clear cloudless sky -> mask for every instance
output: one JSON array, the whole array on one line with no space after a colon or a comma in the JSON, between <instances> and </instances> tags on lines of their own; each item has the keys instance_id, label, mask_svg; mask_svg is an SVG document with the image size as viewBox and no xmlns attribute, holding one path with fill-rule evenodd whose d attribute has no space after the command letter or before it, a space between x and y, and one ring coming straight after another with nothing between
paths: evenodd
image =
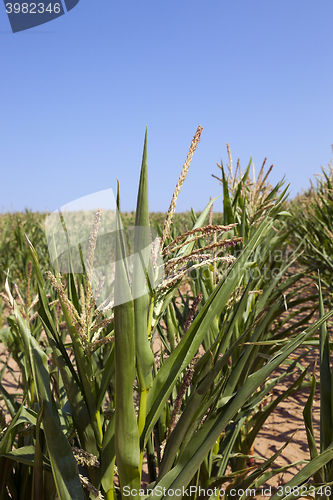
<instances>
[{"instance_id":1,"label":"clear cloudless sky","mask_svg":"<svg viewBox=\"0 0 333 500\"><path fill-rule=\"evenodd\" d=\"M270 182L275 183L285 176L292 196L309 186L309 179L330 161L332 155L333 79L333 0L81 0L76 7L58 19L33 29L12 34L3 3L0 7L0 68L1 73L0 114L1 210L53 210L76 199L107 188L116 189L116 178L120 181L122 210L135 210L145 128L148 125L148 158L151 211L166 211L197 125L203 125L202 137L178 201L177 211L202 210L212 196L221 195L221 186L210 174L220 175L216 162L228 163L226 141L230 144L234 165L239 157L244 169L252 156L257 173L266 156L268 166L274 164ZM222 207L221 197L214 207L220 211Z\"/></svg>"}]
</instances>

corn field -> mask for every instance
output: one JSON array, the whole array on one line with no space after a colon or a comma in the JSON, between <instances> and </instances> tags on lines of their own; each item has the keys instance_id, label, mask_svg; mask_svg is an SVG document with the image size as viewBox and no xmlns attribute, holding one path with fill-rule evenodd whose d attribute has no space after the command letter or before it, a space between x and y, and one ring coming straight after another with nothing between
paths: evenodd
<instances>
[{"instance_id":1,"label":"corn field","mask_svg":"<svg viewBox=\"0 0 333 500\"><path fill-rule=\"evenodd\" d=\"M269 183L270 167L265 173L265 161L256 179L251 159L244 171L239 162L234 170L229 146L227 167L220 164L213 175L220 184L224 212L214 212L217 199L211 199L201 213L176 214L176 204L203 130L198 126L166 214L148 212L148 167L146 131L135 213L121 213L121 190L127 188L119 185L112 214L98 207L93 213L52 214L27 212L0 215L0 260L1 282L0 305L0 500L163 499L188 498L242 500L259 497L266 482L295 464L277 468L275 463L289 442L283 443L275 453L259 461L253 459L253 445L264 424L277 407L291 395L308 387L308 397L303 413L307 439L308 458L291 480L272 490L270 499L312 498L333 499L333 379L330 357L332 346L328 324L332 315L333 267L333 172L331 164L307 193L290 201L284 179L275 186ZM320 379L320 442L314 438L313 405L317 381L314 368L303 360L310 351L318 355ZM314 284L316 292L304 297L304 277ZM275 386L293 380L279 397L272 397ZM6 378L13 377L18 390L10 392L6 389Z\"/></svg>"}]
</instances>

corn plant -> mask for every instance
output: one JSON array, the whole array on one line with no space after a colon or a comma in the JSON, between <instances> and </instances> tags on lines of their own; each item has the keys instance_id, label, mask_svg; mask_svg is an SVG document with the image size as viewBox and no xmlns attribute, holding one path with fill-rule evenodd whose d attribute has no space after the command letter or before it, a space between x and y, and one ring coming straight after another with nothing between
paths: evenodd
<instances>
[{"instance_id":1,"label":"corn plant","mask_svg":"<svg viewBox=\"0 0 333 500\"><path fill-rule=\"evenodd\" d=\"M25 238L25 233L29 234L31 239L33 240L38 251L40 263L43 269L49 268L50 264L50 260L47 247L47 243L43 226L46 214L34 213L27 210L25 213L9 213L0 215L0 268L2 272L0 278L1 284L4 284L6 276L9 272L9 277L11 282L18 281L22 284L27 283L29 271L30 254L28 245ZM34 274L30 278L32 282L30 286L35 287L36 285Z\"/></svg>"},{"instance_id":2,"label":"corn plant","mask_svg":"<svg viewBox=\"0 0 333 500\"><path fill-rule=\"evenodd\" d=\"M293 245L297 245L302 244L303 252L300 261L306 267L314 280L317 280L317 272L320 270L322 284L324 287L324 299L332 302L332 278L333 274L332 247L333 226L332 225L333 203L332 195L333 191L333 177L332 160L326 169L322 167L322 175L316 175L316 184L311 183L311 189L304 194L296 197L292 202L290 207L293 217L289 220L289 225L292 230L290 240Z\"/></svg>"},{"instance_id":3,"label":"corn plant","mask_svg":"<svg viewBox=\"0 0 333 500\"><path fill-rule=\"evenodd\" d=\"M274 197L282 183L275 188L271 188L262 199L261 206L255 207L255 211L261 214L272 206L272 201L277 202L274 210L270 210L269 217L278 229L271 227L266 236L261 238L242 278L239 282L236 290L216 322L212 324L203 342L204 349L219 357L237 339L246 335L253 340L237 347L229 360L233 374L224 373L226 381L221 400L241 387L248 376L260 369L268 358L275 354L291 333L291 327L287 328L283 327L296 313L285 314L285 308L299 306L308 299L298 297L303 285L296 286L303 273L287 276L289 264L284 263L284 251L288 234L285 221L287 214L281 210L284 200L285 191L274 201ZM228 429L228 440L221 440L215 444L215 457L224 456L218 467L213 459L205 461L205 466L200 469L200 479L205 478L206 484L217 471L219 476L223 474L230 459L231 468L235 472L245 469L246 461L256 436L264 422L280 401L289 396L304 380L307 375L302 368L301 373L294 386L279 398L267 405L262 404L270 390L279 379L269 380L256 397L256 404L241 425ZM218 275L223 276L221 268L212 269L212 265L201 268L203 272L191 280L195 299L190 310L189 305L189 297L182 297L183 307L183 318L174 301L168 307L164 317L167 328L167 334L164 338L164 343L171 352L174 348L175 338L179 340L180 329L186 330L186 318L193 308L202 307L214 289L214 280ZM230 223L229 234L234 236L233 242L243 243L234 237L247 232L249 228L243 227L248 220L249 215L244 213L248 204L255 198L251 191L242 189L249 171L250 163L245 175L241 175L238 182L227 180L222 166L224 194L224 205L225 213L232 207L226 222ZM308 322L315 310L311 309L308 315L292 326L294 332ZM204 230L200 233L199 246L203 249L206 244ZM258 178L259 192L263 185L263 168ZM264 473L260 481L265 481L270 473ZM229 196L236 193L231 203ZM214 233L215 248L218 243ZM223 338L223 342L218 343L219 337ZM295 362L290 369L295 369ZM219 259L216 253L215 262ZM309 308L301 308L301 312ZM163 336L162 327L159 332ZM283 376L290 373L289 369ZM238 219L239 225L234 224Z\"/></svg>"},{"instance_id":4,"label":"corn plant","mask_svg":"<svg viewBox=\"0 0 333 500\"><path fill-rule=\"evenodd\" d=\"M3 297L12 313L9 319L11 342L17 342L22 350L19 367L25 371L22 401L2 391L2 399L11 417L11 422L1 424L0 457L2 475L0 479L0 500L11 498L34 499L135 498L140 495L154 498L188 496L186 488L190 488L192 499L196 497L195 488L224 488L226 498L240 498L243 487L258 487L273 473L269 468L282 449L258 466L248 469L245 462L250 447L259 429L272 410L285 395L268 405L259 407L277 382L297 370L298 376L288 395L306 382L307 372L291 355L301 345L307 342L332 313L328 313L303 331L301 322L296 332L283 332L278 321L285 304L283 295L299 278L292 275L281 281L290 264L280 262L280 275L273 278L251 275L250 270L256 267L263 269L268 255L261 249L272 242L273 227L283 215L280 210L284 194L265 210L264 218L241 236L235 221L215 225L205 223L214 200L210 202L189 231L172 238L172 220L178 195L201 135L200 127L193 140L170 206L161 237L151 244L149 231L147 145L145 140L138 194L134 234L134 265L132 277L128 266L127 235L121 219L120 193L118 188L115 238L116 256L114 295L117 300L98 305L93 286L94 258L98 242L98 230L104 211L97 210L88 246L88 255L81 274L74 274L70 250L66 255L69 271L62 276L58 270L45 274L57 297L49 297L35 248L28 240L38 288L38 318L29 308L23 309L14 298L8 282ZM182 280L192 269L202 269L201 278L192 286L197 297L189 307L190 299L183 299L187 307L179 308L175 300ZM164 255L165 275L163 282L155 285L154 281L159 272L155 254L159 247ZM163 347L157 357L154 342L159 334ZM142 482L145 460L149 476L149 487ZM223 267L215 281L214 261ZM285 240L278 233L273 243L277 247ZM48 344L44 347L39 335L42 327ZM280 376L272 375L282 364L286 368ZM216 241L212 244L207 240L216 234ZM232 250L241 244L242 248L238 254ZM232 474L227 473L227 464L231 464ZM236 497L230 491L231 486L237 490ZM96 288L101 292L103 279ZM245 428L248 432L245 437L240 431Z\"/></svg>"}]
</instances>

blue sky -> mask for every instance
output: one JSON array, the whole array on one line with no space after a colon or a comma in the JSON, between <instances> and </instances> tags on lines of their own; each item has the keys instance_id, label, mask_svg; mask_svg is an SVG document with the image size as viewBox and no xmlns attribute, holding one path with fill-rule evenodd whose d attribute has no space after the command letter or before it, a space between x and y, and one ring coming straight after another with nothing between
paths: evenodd
<instances>
[{"instance_id":1,"label":"blue sky","mask_svg":"<svg viewBox=\"0 0 333 500\"><path fill-rule=\"evenodd\" d=\"M151 211L166 211L197 125L203 125L202 137L178 201L177 211L202 210L211 197L221 194L220 184L210 176L219 173L216 162L227 162L226 141L230 144L234 165L239 157L244 168L252 155L257 172L266 156L268 166L275 164L270 181L276 183L285 175L293 196L309 185L309 179L330 161L332 155L333 73L332 0L284 0L121 0L81 0L74 9L54 21L24 32L12 34L4 6L0 8L1 79L0 108L1 191L0 206L4 211L29 209L52 211L76 199L107 188L116 189L116 177L120 182L122 210L134 210L145 129L148 125L148 157ZM221 198L214 206L221 211Z\"/></svg>"}]
</instances>

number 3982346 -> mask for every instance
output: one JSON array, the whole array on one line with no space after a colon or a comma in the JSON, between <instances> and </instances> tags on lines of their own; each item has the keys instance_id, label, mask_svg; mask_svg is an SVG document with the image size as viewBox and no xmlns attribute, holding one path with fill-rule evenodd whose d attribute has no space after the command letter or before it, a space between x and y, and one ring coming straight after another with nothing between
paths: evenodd
<instances>
[{"instance_id":1,"label":"number 3982346","mask_svg":"<svg viewBox=\"0 0 333 500\"><path fill-rule=\"evenodd\" d=\"M25 3L6 3L6 11L8 14L15 13L34 14L47 12L51 14L53 12L57 14L60 13L61 8L60 7L60 3L56 3L54 4L50 3L47 5L43 3L29 3L31 4Z\"/></svg>"}]
</instances>

